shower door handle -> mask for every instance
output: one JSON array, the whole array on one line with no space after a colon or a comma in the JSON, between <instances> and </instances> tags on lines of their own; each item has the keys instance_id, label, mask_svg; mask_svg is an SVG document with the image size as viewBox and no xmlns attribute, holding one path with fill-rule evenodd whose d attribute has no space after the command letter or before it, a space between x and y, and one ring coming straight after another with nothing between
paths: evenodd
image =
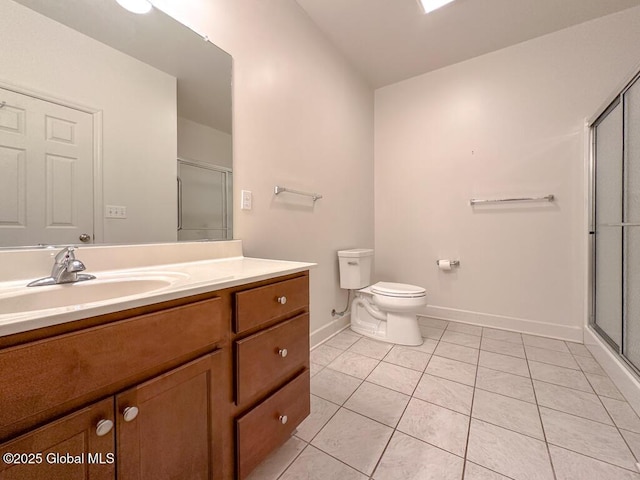
<instances>
[{"instance_id":1,"label":"shower door handle","mask_svg":"<svg viewBox=\"0 0 640 480\"><path fill-rule=\"evenodd\" d=\"M177 176L178 198L178 213L177 224L178 222L177 229L178 231L182 230L182 182L181 177Z\"/></svg>"}]
</instances>

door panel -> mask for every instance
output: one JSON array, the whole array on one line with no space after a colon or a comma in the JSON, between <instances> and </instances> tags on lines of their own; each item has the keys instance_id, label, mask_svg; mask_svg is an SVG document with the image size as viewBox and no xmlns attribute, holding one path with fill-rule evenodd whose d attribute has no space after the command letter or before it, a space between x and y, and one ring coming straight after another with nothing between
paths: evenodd
<instances>
[{"instance_id":1,"label":"door panel","mask_svg":"<svg viewBox=\"0 0 640 480\"><path fill-rule=\"evenodd\" d=\"M622 354L640 370L640 225L640 180L640 81L637 80L624 94L625 116L625 124L624 193L623 198L625 227L623 227L624 233L624 306L623 312L624 318L623 331L624 339L622 347Z\"/></svg>"},{"instance_id":2,"label":"door panel","mask_svg":"<svg viewBox=\"0 0 640 480\"><path fill-rule=\"evenodd\" d=\"M116 398L118 461L118 479L123 480L151 480L176 479L207 480L220 478L221 466L220 458L216 457L215 450L221 451L218 445L220 428L217 423L217 393L221 356L219 351L205 356L120 394ZM137 416L127 419L125 408L138 408Z\"/></svg>"},{"instance_id":3,"label":"door panel","mask_svg":"<svg viewBox=\"0 0 640 480\"><path fill-rule=\"evenodd\" d=\"M640 369L640 227L624 227L625 251L625 284L624 321L624 331L623 354L636 368Z\"/></svg>"},{"instance_id":4,"label":"door panel","mask_svg":"<svg viewBox=\"0 0 640 480\"><path fill-rule=\"evenodd\" d=\"M80 234L87 233L93 237L93 119L91 114L0 88L0 103L5 102L4 107L0 108L0 202L0 246L78 243Z\"/></svg>"},{"instance_id":5,"label":"door panel","mask_svg":"<svg viewBox=\"0 0 640 480\"><path fill-rule=\"evenodd\" d=\"M96 429L99 421L105 420L113 422L113 396L102 401L73 413L4 444L0 444L0 458L4 458L4 454L21 452L28 453L43 453L39 461L36 456L32 457L34 464L12 465L0 461L0 480L113 480L115 473L114 429L106 430L105 435L99 436ZM69 457L74 462L68 462Z\"/></svg>"},{"instance_id":6,"label":"door panel","mask_svg":"<svg viewBox=\"0 0 640 480\"><path fill-rule=\"evenodd\" d=\"M218 170L214 167L200 166L179 160L178 164L179 188L179 218L180 227L178 233L178 240L225 239L229 238L227 234L229 225L229 205L230 199L228 190L228 171Z\"/></svg>"},{"instance_id":7,"label":"door panel","mask_svg":"<svg viewBox=\"0 0 640 480\"><path fill-rule=\"evenodd\" d=\"M620 225L622 220L623 144L623 105L619 103L609 111L607 116L599 120L596 127L595 169L596 173L595 240L595 323L619 349L622 339L622 229Z\"/></svg>"}]
</instances>

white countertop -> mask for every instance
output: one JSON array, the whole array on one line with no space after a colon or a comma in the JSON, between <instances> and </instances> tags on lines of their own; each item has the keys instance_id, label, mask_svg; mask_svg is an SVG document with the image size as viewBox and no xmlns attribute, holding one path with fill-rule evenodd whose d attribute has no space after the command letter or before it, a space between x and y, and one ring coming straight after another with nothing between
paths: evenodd
<instances>
[{"instance_id":1,"label":"white countertop","mask_svg":"<svg viewBox=\"0 0 640 480\"><path fill-rule=\"evenodd\" d=\"M0 337L113 312L190 296L304 271L317 264L263 259L238 256L209 260L203 260L130 269L91 271L85 272L95 275L97 279L72 284L35 287L26 287L24 280L0 282ZM155 286L143 293L126 292L113 298L83 301L82 294L98 287L103 292L112 287L116 289L137 282ZM78 295L73 305L53 307L46 304L46 300L37 300L22 311L15 311L15 298L37 295L41 292L45 298L55 299ZM8 307L9 303L2 304L3 300L11 302L12 307ZM12 308L12 313L5 313ZM89 288L83 292L84 286Z\"/></svg>"}]
</instances>

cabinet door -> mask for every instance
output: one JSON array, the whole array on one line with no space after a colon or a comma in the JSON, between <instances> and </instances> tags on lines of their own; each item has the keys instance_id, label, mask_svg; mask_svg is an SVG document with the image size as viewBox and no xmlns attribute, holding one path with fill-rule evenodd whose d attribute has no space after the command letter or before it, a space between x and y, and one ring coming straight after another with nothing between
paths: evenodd
<instances>
[{"instance_id":1,"label":"cabinet door","mask_svg":"<svg viewBox=\"0 0 640 480\"><path fill-rule=\"evenodd\" d=\"M0 470L0 480L113 480L115 476L115 460L113 419L113 396L75 412L6 443L0 445ZM15 464L16 454L23 454L19 460L27 464ZM12 454L14 461L7 463L5 455Z\"/></svg>"},{"instance_id":2,"label":"cabinet door","mask_svg":"<svg viewBox=\"0 0 640 480\"><path fill-rule=\"evenodd\" d=\"M221 443L219 439L220 428L217 422L222 416L216 409L220 406L218 391L224 387L218 386L221 355L219 351L207 355L135 387L116 396L118 480L151 480L174 479L205 480L220 478L221 466Z\"/></svg>"}]
</instances>

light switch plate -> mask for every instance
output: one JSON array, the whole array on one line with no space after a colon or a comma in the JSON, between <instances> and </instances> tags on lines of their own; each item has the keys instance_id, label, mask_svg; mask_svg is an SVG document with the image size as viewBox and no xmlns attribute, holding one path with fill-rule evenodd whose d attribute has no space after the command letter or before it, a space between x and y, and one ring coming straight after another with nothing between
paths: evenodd
<instances>
[{"instance_id":1,"label":"light switch plate","mask_svg":"<svg viewBox=\"0 0 640 480\"><path fill-rule=\"evenodd\" d=\"M113 219L126 219L127 217L126 206L106 205L105 210L105 217Z\"/></svg>"},{"instance_id":2,"label":"light switch plate","mask_svg":"<svg viewBox=\"0 0 640 480\"><path fill-rule=\"evenodd\" d=\"M252 192L247 190L242 190L241 193L241 209L244 210L251 210L252 208Z\"/></svg>"}]
</instances>

